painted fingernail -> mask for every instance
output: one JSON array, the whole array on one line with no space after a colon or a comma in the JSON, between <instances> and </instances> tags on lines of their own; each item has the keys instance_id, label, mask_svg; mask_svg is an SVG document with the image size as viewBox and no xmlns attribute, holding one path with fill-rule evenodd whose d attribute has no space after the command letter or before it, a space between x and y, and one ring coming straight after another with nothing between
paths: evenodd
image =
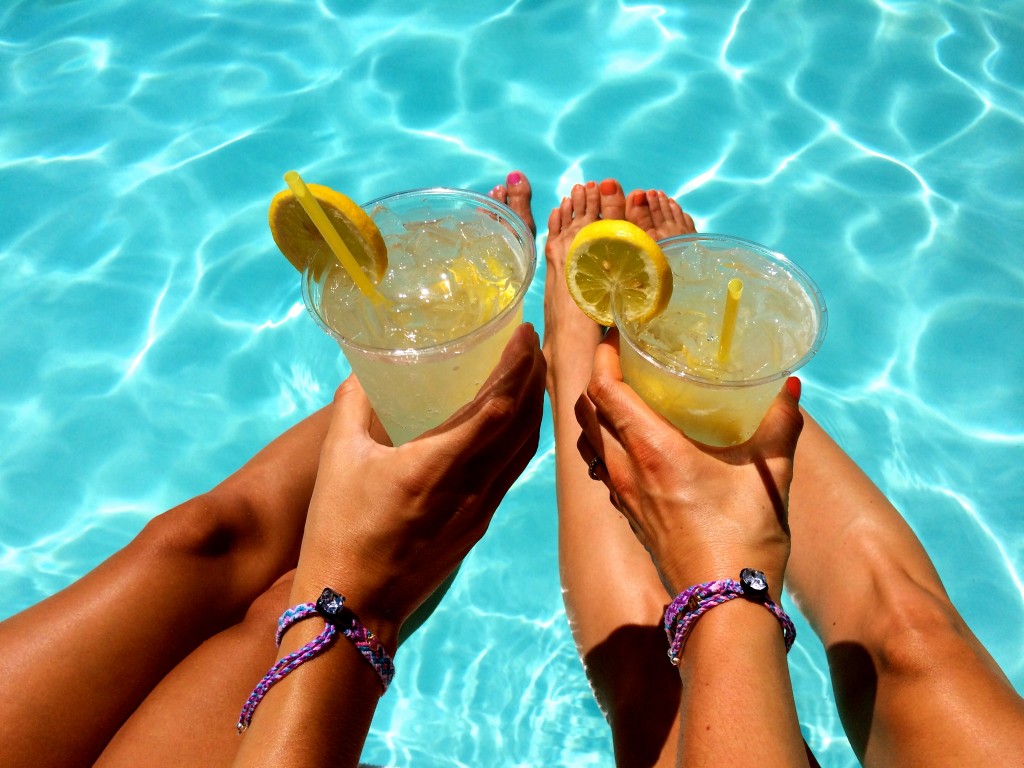
<instances>
[{"instance_id":1,"label":"painted fingernail","mask_svg":"<svg viewBox=\"0 0 1024 768\"><path fill-rule=\"evenodd\" d=\"M606 179L601 182L600 189L601 193L607 195L614 194L617 190L617 182L611 179Z\"/></svg>"},{"instance_id":2,"label":"painted fingernail","mask_svg":"<svg viewBox=\"0 0 1024 768\"><path fill-rule=\"evenodd\" d=\"M521 173L517 172L511 172L507 177L507 183L510 185L516 185L520 183L523 178Z\"/></svg>"},{"instance_id":3,"label":"painted fingernail","mask_svg":"<svg viewBox=\"0 0 1024 768\"><path fill-rule=\"evenodd\" d=\"M789 377L787 380L785 385L788 392L795 400L799 401L802 387L801 380L796 377Z\"/></svg>"},{"instance_id":4,"label":"painted fingernail","mask_svg":"<svg viewBox=\"0 0 1024 768\"><path fill-rule=\"evenodd\" d=\"M642 205L646 205L647 200L646 195L643 191L638 190L634 193L632 202L634 206Z\"/></svg>"}]
</instances>

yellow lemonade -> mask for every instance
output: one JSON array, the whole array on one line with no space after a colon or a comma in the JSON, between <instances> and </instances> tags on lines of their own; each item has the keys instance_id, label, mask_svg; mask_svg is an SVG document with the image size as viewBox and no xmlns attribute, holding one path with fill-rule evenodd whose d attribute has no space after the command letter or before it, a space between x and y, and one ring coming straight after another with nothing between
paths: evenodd
<instances>
[{"instance_id":1,"label":"yellow lemonade","mask_svg":"<svg viewBox=\"0 0 1024 768\"><path fill-rule=\"evenodd\" d=\"M825 333L826 311L822 296L808 276L784 256L749 241L718 235L688 235L659 242L672 270L672 296L665 310L646 323L633 323L615 318L621 334L620 354L624 380L653 408L694 439L710 445L734 445L751 437L786 377L806 363L816 353ZM736 306L735 325L727 356L720 356L727 288L732 279L742 280L742 297Z\"/></svg>"},{"instance_id":2,"label":"yellow lemonade","mask_svg":"<svg viewBox=\"0 0 1024 768\"><path fill-rule=\"evenodd\" d=\"M330 253L317 254L304 270L303 291L306 303L319 323L337 340L394 444L408 441L440 423L474 397L495 366L514 329L522 322L522 301L536 266L532 233L510 209L488 197L463 190L433 189L400 193L363 205L380 231L387 246L388 268L376 288L386 301L376 304L360 291Z\"/></svg>"}]
</instances>

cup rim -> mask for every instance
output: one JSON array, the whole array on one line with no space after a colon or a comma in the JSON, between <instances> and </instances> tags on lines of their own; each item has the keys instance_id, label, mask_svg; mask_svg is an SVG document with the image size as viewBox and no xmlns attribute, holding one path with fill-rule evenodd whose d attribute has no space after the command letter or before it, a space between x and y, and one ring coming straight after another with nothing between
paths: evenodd
<instances>
[{"instance_id":1,"label":"cup rim","mask_svg":"<svg viewBox=\"0 0 1024 768\"><path fill-rule=\"evenodd\" d=\"M302 270L302 297L307 310L319 327L342 346L344 350L353 350L366 357L383 357L398 361L448 355L453 346L471 345L476 338L485 338L498 330L509 315L516 311L524 300L536 271L537 259L536 241L533 234L519 215L506 204L478 191L449 187L435 186L406 190L378 197L360 205L368 214L373 207L398 199L438 195L468 198L498 214L510 224L516 237L523 243L527 251L527 257L523 279L516 294L507 306L481 326L447 341L420 347L389 348L363 344L347 338L328 325L313 308L310 292L310 264Z\"/></svg>"},{"instance_id":2,"label":"cup rim","mask_svg":"<svg viewBox=\"0 0 1024 768\"><path fill-rule=\"evenodd\" d=\"M815 282L806 271L782 253L749 239L730 235L710 233L698 233L674 236L657 241L660 248L672 244L707 241L737 245L754 251L780 266L793 275L807 294L812 304L818 311L818 327L813 340L807 349L801 356L772 373L755 379L729 380L705 377L675 365L658 360L639 346L616 318L616 326L619 330L620 340L625 340L634 351L650 363L678 377L709 388L745 388L765 385L791 375L810 361L821 347L828 326L828 311L823 295Z\"/></svg>"}]
</instances>

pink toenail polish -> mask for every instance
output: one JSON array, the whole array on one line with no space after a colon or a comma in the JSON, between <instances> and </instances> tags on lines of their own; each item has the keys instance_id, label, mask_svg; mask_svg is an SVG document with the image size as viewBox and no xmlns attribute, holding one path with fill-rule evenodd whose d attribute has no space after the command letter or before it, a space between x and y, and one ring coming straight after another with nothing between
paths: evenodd
<instances>
[{"instance_id":1,"label":"pink toenail polish","mask_svg":"<svg viewBox=\"0 0 1024 768\"><path fill-rule=\"evenodd\" d=\"M507 180L508 185L515 185L519 184L522 180L522 175L518 172L513 172L508 175Z\"/></svg>"},{"instance_id":2,"label":"pink toenail polish","mask_svg":"<svg viewBox=\"0 0 1024 768\"><path fill-rule=\"evenodd\" d=\"M614 194L617 190L617 183L611 179L607 179L602 181L600 186L600 190L602 194L609 195Z\"/></svg>"},{"instance_id":3,"label":"pink toenail polish","mask_svg":"<svg viewBox=\"0 0 1024 768\"><path fill-rule=\"evenodd\" d=\"M638 191L634 193L632 201L633 205L646 205L647 200L646 195L643 191Z\"/></svg>"}]
</instances>

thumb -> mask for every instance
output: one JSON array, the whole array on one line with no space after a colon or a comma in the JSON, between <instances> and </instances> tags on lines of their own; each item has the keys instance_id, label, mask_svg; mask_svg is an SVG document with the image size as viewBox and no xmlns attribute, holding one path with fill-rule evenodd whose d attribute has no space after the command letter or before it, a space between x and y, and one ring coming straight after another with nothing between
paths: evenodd
<instances>
[{"instance_id":1,"label":"thumb","mask_svg":"<svg viewBox=\"0 0 1024 768\"><path fill-rule=\"evenodd\" d=\"M803 424L803 417L799 408L799 400L801 392L801 381L796 377L789 377L773 401L751 441L764 446L770 445L774 448L773 453L792 459Z\"/></svg>"},{"instance_id":2,"label":"thumb","mask_svg":"<svg viewBox=\"0 0 1024 768\"><path fill-rule=\"evenodd\" d=\"M335 393L331 424L328 430L337 437L348 437L365 435L369 432L373 419L373 410L365 393L355 375L350 375L338 388Z\"/></svg>"}]
</instances>

